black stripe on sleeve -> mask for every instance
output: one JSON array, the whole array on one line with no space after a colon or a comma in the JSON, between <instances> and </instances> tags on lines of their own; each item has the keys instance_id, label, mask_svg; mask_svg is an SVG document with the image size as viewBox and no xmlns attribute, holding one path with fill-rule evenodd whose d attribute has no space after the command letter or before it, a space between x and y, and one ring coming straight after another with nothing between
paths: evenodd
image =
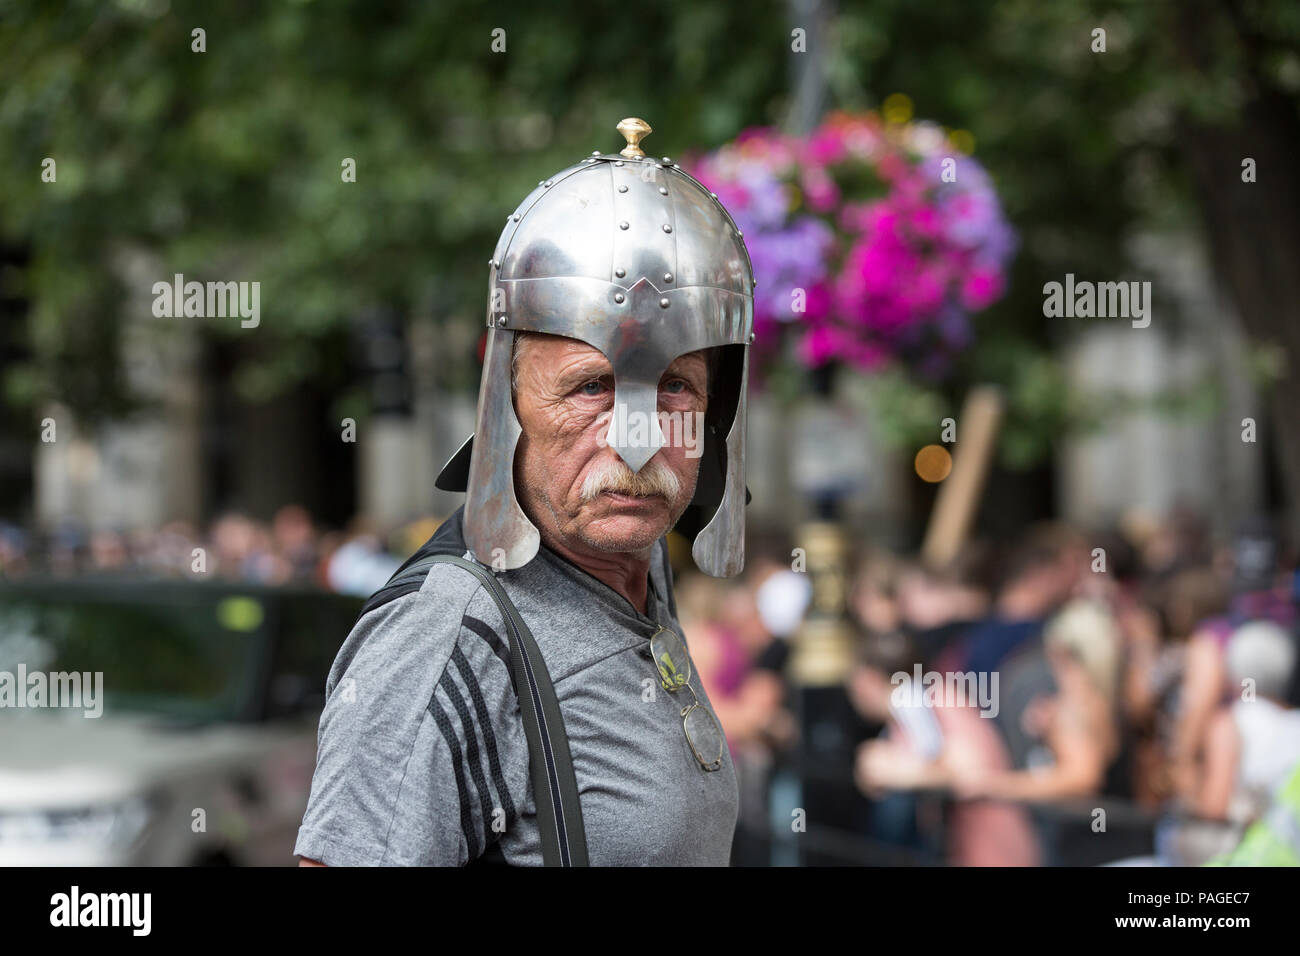
<instances>
[{"instance_id":1,"label":"black stripe on sleeve","mask_svg":"<svg viewBox=\"0 0 1300 956\"><path fill-rule=\"evenodd\" d=\"M496 632L485 622L469 615L464 615L461 624L482 638L489 646L495 655L504 663L511 678L512 688L514 684L514 678L508 646Z\"/></svg>"},{"instance_id":2,"label":"black stripe on sleeve","mask_svg":"<svg viewBox=\"0 0 1300 956\"><path fill-rule=\"evenodd\" d=\"M494 787L504 811L507 828L514 822L516 812L501 767L497 743L490 716L478 682L463 651L457 644L453 650L452 658L463 682L468 690L477 720L477 726L482 734ZM485 822L490 832L490 821Z\"/></svg>"},{"instance_id":3,"label":"black stripe on sleeve","mask_svg":"<svg viewBox=\"0 0 1300 956\"><path fill-rule=\"evenodd\" d=\"M485 837L490 830L491 815L494 807L492 798L483 769L475 723L460 691L451 677L450 672L445 672L439 684L450 701L458 716L465 739L465 761L479 797L479 806L482 823L479 832L485 834L484 845L491 841Z\"/></svg>"},{"instance_id":4,"label":"black stripe on sleeve","mask_svg":"<svg viewBox=\"0 0 1300 956\"><path fill-rule=\"evenodd\" d=\"M479 838L472 819L468 789L464 775L461 749L453 726L449 717L436 697L436 693L431 697L428 707L440 730L451 754L452 769L455 777L459 797L461 829L467 844L469 860L475 860L480 854Z\"/></svg>"}]
</instances>

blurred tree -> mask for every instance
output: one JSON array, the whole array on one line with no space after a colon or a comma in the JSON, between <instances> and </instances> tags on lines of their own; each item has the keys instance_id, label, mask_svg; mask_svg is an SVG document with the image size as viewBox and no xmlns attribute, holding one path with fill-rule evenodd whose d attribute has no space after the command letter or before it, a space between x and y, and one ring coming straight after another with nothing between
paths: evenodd
<instances>
[{"instance_id":1,"label":"blurred tree","mask_svg":"<svg viewBox=\"0 0 1300 956\"><path fill-rule=\"evenodd\" d=\"M839 0L838 4L565 1L507 12L485 2L320 2L197 4L164 0L81 0L56 8L31 0L0 1L0 243L22 251L0 274L1 295L30 302L26 354L4 368L3 401L28 406L54 396L87 414L114 414L126 396L115 353L128 290L113 263L122 250L149 250L167 277L260 280L264 320L255 332L217 319L221 332L248 340L233 385L252 400L333 376L323 363L346 361L348 349L319 347L377 305L395 308L409 322L459 323L476 331L483 312L485 264L505 217L540 174L619 143L611 125L625 115L642 115L658 130L647 142L654 155L711 147L750 125L789 123L797 56L818 57L831 108L869 108L898 90L911 96L916 114L968 131L1023 239L1009 296L978 319L979 340L948 395L977 380L1001 382L1012 398L1002 443L1004 461L1022 465L1044 460L1063 428L1094 411L1072 405L1055 370L1054 348L1074 331L1069 322L1042 319L1042 284L1066 274L1137 279L1119 241L1139 225L1206 230L1219 276L1235 298L1249 330L1285 357L1273 401L1288 489L1300 489L1300 269L1300 203L1290 173L1300 135L1300 6L1290 0L1105 2L1098 0ZM470 386L473 344L441 363L450 385ZM794 27L807 29L807 54L790 52ZM46 156L58 161L57 183L39 178ZM206 30L206 53L191 52L194 28ZM1246 156L1257 162L1257 182L1241 181ZM356 183L342 182L341 163L356 160ZM1106 52L1093 52L1098 28L1106 30ZM504 52L492 50L496 29L504 30Z\"/></svg>"},{"instance_id":2,"label":"blurred tree","mask_svg":"<svg viewBox=\"0 0 1300 956\"><path fill-rule=\"evenodd\" d=\"M1203 217L1218 275L1234 300L1247 330L1256 340L1276 350L1282 361L1271 390L1270 403L1294 540L1300 540L1300 334L1300 186L1296 176L1300 154L1300 4L1195 1L1181 6L1170 31L1181 74L1186 78L1175 131ZM1210 91L1203 104L1199 91Z\"/></svg>"},{"instance_id":3,"label":"blurred tree","mask_svg":"<svg viewBox=\"0 0 1300 956\"><path fill-rule=\"evenodd\" d=\"M609 152L623 144L613 125L625 115L644 114L657 129L648 146L665 153L725 138L749 122L766 120L782 85L782 43L767 28L779 11L778 1L698 10L684 0L663 6L565 2L508 11L489 3L338 2L191 4L159 0L83 0L61 9L32 1L0 4L0 161L7 187L0 203L0 236L30 251L30 263L3 277L31 303L26 360L5 368L4 399L24 406L55 397L87 416L117 415L128 399L117 360L122 313L158 280L258 280L263 318L257 330L240 330L238 321L208 320L218 331L249 342L232 384L249 401L265 399L323 375L321 341L379 305L396 308L410 321L481 322L486 266L501 225L539 173L576 161L575 143ZM114 259L125 249L155 253L162 270L141 289L125 289ZM454 387L475 379L470 345L442 365ZM56 160L57 181L41 181L44 158ZM355 183L343 182L343 163L355 160ZM195 28L203 29L206 52L193 52Z\"/></svg>"}]
</instances>

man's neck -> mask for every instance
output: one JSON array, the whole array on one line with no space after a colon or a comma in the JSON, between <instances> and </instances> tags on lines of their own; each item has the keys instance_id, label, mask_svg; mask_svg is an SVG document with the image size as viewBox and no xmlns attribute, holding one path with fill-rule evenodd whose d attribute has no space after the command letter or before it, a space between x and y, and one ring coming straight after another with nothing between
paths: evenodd
<instances>
[{"instance_id":1,"label":"man's neck","mask_svg":"<svg viewBox=\"0 0 1300 956\"><path fill-rule=\"evenodd\" d=\"M642 552L602 552L584 548L570 546L542 528L541 533L544 544L557 554L602 582L626 599L642 615L648 615L647 598L649 568L653 546Z\"/></svg>"}]
</instances>

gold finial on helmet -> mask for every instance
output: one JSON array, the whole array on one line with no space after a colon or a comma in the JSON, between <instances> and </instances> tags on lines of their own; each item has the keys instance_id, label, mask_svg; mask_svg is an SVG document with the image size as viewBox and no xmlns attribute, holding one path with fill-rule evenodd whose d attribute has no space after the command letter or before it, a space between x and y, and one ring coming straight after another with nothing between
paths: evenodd
<instances>
[{"instance_id":1,"label":"gold finial on helmet","mask_svg":"<svg viewBox=\"0 0 1300 956\"><path fill-rule=\"evenodd\" d=\"M620 151L620 155L629 158L640 158L645 155L638 145L641 139L650 134L653 130L644 120L634 117L622 119L616 128L626 138L627 146Z\"/></svg>"}]
</instances>

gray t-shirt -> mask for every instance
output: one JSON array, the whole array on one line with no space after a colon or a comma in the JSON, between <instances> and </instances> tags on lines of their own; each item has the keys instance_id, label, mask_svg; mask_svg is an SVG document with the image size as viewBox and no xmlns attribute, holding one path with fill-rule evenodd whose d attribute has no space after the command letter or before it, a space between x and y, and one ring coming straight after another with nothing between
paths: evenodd
<instances>
[{"instance_id":1,"label":"gray t-shirt","mask_svg":"<svg viewBox=\"0 0 1300 956\"><path fill-rule=\"evenodd\" d=\"M363 615L340 650L327 681L327 702L319 725L317 767L294 853L330 865L465 865L496 841L508 864L543 864L526 739L508 669L509 644L501 614L484 586L464 568L436 563L419 589ZM706 772L692 753L683 731L681 710L691 699L685 690L670 695L659 685L648 641L660 623L682 633L676 618L665 541L660 538L651 565L647 615L642 615L614 590L544 547L527 566L497 576L537 641L554 685L569 740L591 865L728 865L737 812L737 779L726 747L721 770ZM691 684L703 705L712 707L692 667Z\"/></svg>"}]
</instances>

